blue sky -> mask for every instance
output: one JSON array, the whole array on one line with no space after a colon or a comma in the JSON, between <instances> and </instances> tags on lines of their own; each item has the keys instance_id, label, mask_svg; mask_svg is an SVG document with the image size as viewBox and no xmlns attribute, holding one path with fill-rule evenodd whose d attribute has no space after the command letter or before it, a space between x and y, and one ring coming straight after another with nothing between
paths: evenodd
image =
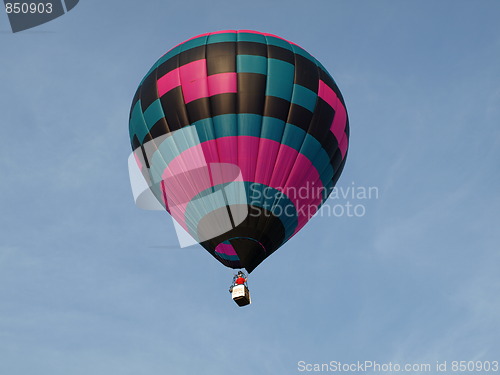
<instances>
[{"instance_id":1,"label":"blue sky","mask_svg":"<svg viewBox=\"0 0 500 375\"><path fill-rule=\"evenodd\" d=\"M0 12L0 140L0 374L16 375L187 374L297 374L297 362L364 361L419 363L459 360L500 361L500 197L500 130L500 3L496 1L181 1L82 1L70 13L38 28L12 35L4 12ZM165 212L141 211L134 204L128 180L128 111L136 86L156 59L174 45L199 33L227 29L253 29L279 35L303 46L329 69L344 94L351 123L351 143L346 168L337 186L377 186L379 199L350 201L367 208L364 217L316 217L301 232L253 272L250 279L253 305L239 310L226 291L233 274L199 247L183 249L163 248L177 243L172 224ZM347 203L341 199L328 202L333 205ZM309 256L313 248L320 257Z\"/></svg>"}]
</instances>

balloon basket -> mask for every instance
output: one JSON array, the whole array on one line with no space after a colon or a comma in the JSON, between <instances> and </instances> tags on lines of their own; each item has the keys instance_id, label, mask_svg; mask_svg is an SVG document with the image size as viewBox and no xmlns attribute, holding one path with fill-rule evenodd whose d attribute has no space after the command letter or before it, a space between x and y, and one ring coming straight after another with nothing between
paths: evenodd
<instances>
[{"instance_id":1,"label":"balloon basket","mask_svg":"<svg viewBox=\"0 0 500 375\"><path fill-rule=\"evenodd\" d=\"M250 292L249 291L248 287L245 285L237 285L233 287L232 292L232 299L241 307L251 304Z\"/></svg>"}]
</instances>

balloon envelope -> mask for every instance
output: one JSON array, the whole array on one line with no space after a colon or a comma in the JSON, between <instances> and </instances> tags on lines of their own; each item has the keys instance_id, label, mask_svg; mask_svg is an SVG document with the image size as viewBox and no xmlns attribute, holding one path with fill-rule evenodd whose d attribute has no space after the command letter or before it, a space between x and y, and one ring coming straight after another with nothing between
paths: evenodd
<instances>
[{"instance_id":1,"label":"balloon envelope","mask_svg":"<svg viewBox=\"0 0 500 375\"><path fill-rule=\"evenodd\" d=\"M136 160L151 190L159 201L178 223L220 262L231 268L245 268L250 272L301 229L328 197L343 169L348 148L349 128L345 103L335 82L323 66L310 54L295 44L273 35L244 30L240 31L224 31L197 36L175 47L157 61L143 79L133 99L129 128L132 146Z\"/></svg>"}]
</instances>

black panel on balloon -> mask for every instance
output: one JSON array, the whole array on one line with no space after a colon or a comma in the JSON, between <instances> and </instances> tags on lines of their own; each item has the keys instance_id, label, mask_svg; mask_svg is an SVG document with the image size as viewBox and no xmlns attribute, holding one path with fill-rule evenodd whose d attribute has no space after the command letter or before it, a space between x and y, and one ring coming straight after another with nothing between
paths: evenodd
<instances>
[{"instance_id":1,"label":"black panel on balloon","mask_svg":"<svg viewBox=\"0 0 500 375\"><path fill-rule=\"evenodd\" d=\"M308 59L300 55L296 55L296 59L295 64L296 67L295 72L295 83L305 87L316 93L318 92L319 76L318 67L312 62Z\"/></svg>"},{"instance_id":2,"label":"black panel on balloon","mask_svg":"<svg viewBox=\"0 0 500 375\"><path fill-rule=\"evenodd\" d=\"M251 246L247 243L241 250L247 263L242 263L249 273L268 256L276 250L282 243L285 237L285 230L280 219L271 212L265 209L248 205L248 214L245 220L234 228L225 233L200 243L201 245L214 255L215 247L224 241L231 240L237 238L249 238L258 242L263 245L266 250L264 254L259 248ZM211 215L209 214L200 221L199 227L210 225ZM249 248L253 248L253 254L248 254ZM235 247L235 251L239 254L239 249ZM233 209L237 206L231 206Z\"/></svg>"},{"instance_id":3,"label":"black panel on balloon","mask_svg":"<svg viewBox=\"0 0 500 375\"><path fill-rule=\"evenodd\" d=\"M236 113L237 97L237 93L223 93L225 94L220 94L209 97L211 116L214 117L220 115L228 114L232 114Z\"/></svg>"},{"instance_id":4,"label":"black panel on balloon","mask_svg":"<svg viewBox=\"0 0 500 375\"><path fill-rule=\"evenodd\" d=\"M238 73L238 113L249 113L262 115L264 111L266 84L267 76L255 73Z\"/></svg>"},{"instance_id":5,"label":"black panel on balloon","mask_svg":"<svg viewBox=\"0 0 500 375\"><path fill-rule=\"evenodd\" d=\"M206 97L204 98L196 99L186 104L187 113L191 124L196 122L202 119L208 118L212 116L210 105L210 99ZM221 107L217 105L218 109Z\"/></svg>"},{"instance_id":6,"label":"black panel on balloon","mask_svg":"<svg viewBox=\"0 0 500 375\"><path fill-rule=\"evenodd\" d=\"M207 72L208 76L221 73L236 72L236 42L225 42L221 43L208 44L206 47Z\"/></svg>"},{"instance_id":7,"label":"black panel on balloon","mask_svg":"<svg viewBox=\"0 0 500 375\"><path fill-rule=\"evenodd\" d=\"M170 132L170 130L166 121L165 118L161 118L153 125L149 132L151 139L154 139L166 134Z\"/></svg>"},{"instance_id":8,"label":"black panel on balloon","mask_svg":"<svg viewBox=\"0 0 500 375\"><path fill-rule=\"evenodd\" d=\"M158 99L157 90L156 76L154 74L150 74L144 81L141 86L141 96L140 94L141 102L141 107L143 114L151 104Z\"/></svg>"},{"instance_id":9,"label":"black panel on balloon","mask_svg":"<svg viewBox=\"0 0 500 375\"><path fill-rule=\"evenodd\" d=\"M302 128L307 132L310 126L313 117L313 113L307 109L299 105L295 104L291 104L289 110L287 122L294 125L298 126Z\"/></svg>"},{"instance_id":10,"label":"black panel on balloon","mask_svg":"<svg viewBox=\"0 0 500 375\"><path fill-rule=\"evenodd\" d=\"M185 126L190 124L186 111L181 85L165 93L160 99L170 131L174 131L179 129Z\"/></svg>"},{"instance_id":11,"label":"black panel on balloon","mask_svg":"<svg viewBox=\"0 0 500 375\"><path fill-rule=\"evenodd\" d=\"M294 65L295 61L295 54L290 50L275 46L271 45L268 45L268 56L266 57L284 61Z\"/></svg>"},{"instance_id":12,"label":"black panel on balloon","mask_svg":"<svg viewBox=\"0 0 500 375\"><path fill-rule=\"evenodd\" d=\"M179 66L182 66L190 63L196 61L200 60L205 59L206 53L206 47L207 46L203 45L202 46L190 49L184 51L179 54Z\"/></svg>"},{"instance_id":13,"label":"black panel on balloon","mask_svg":"<svg viewBox=\"0 0 500 375\"><path fill-rule=\"evenodd\" d=\"M271 96L267 96L265 105L264 116L273 117L281 120L285 122L287 121L290 107L290 102L284 99L276 97ZM303 129L306 130L308 129Z\"/></svg>"},{"instance_id":14,"label":"black panel on balloon","mask_svg":"<svg viewBox=\"0 0 500 375\"><path fill-rule=\"evenodd\" d=\"M251 42L238 42L237 45L237 53L240 55L253 55L258 56L267 57L267 45L261 43Z\"/></svg>"}]
</instances>

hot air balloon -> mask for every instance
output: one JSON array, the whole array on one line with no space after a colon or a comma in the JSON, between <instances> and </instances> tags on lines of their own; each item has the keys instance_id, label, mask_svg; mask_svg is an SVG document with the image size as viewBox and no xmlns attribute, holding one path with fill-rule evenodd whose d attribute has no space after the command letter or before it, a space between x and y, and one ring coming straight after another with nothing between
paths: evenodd
<instances>
[{"instance_id":1,"label":"hot air balloon","mask_svg":"<svg viewBox=\"0 0 500 375\"><path fill-rule=\"evenodd\" d=\"M150 189L161 204L188 233L222 264L235 269L244 268L250 273L263 261L298 232L309 220L328 197L343 170L348 149L349 127L344 100L334 80L320 62L298 45L274 35L246 30L230 30L199 35L176 46L155 62L138 87L131 106L129 129L134 157Z\"/></svg>"}]
</instances>

